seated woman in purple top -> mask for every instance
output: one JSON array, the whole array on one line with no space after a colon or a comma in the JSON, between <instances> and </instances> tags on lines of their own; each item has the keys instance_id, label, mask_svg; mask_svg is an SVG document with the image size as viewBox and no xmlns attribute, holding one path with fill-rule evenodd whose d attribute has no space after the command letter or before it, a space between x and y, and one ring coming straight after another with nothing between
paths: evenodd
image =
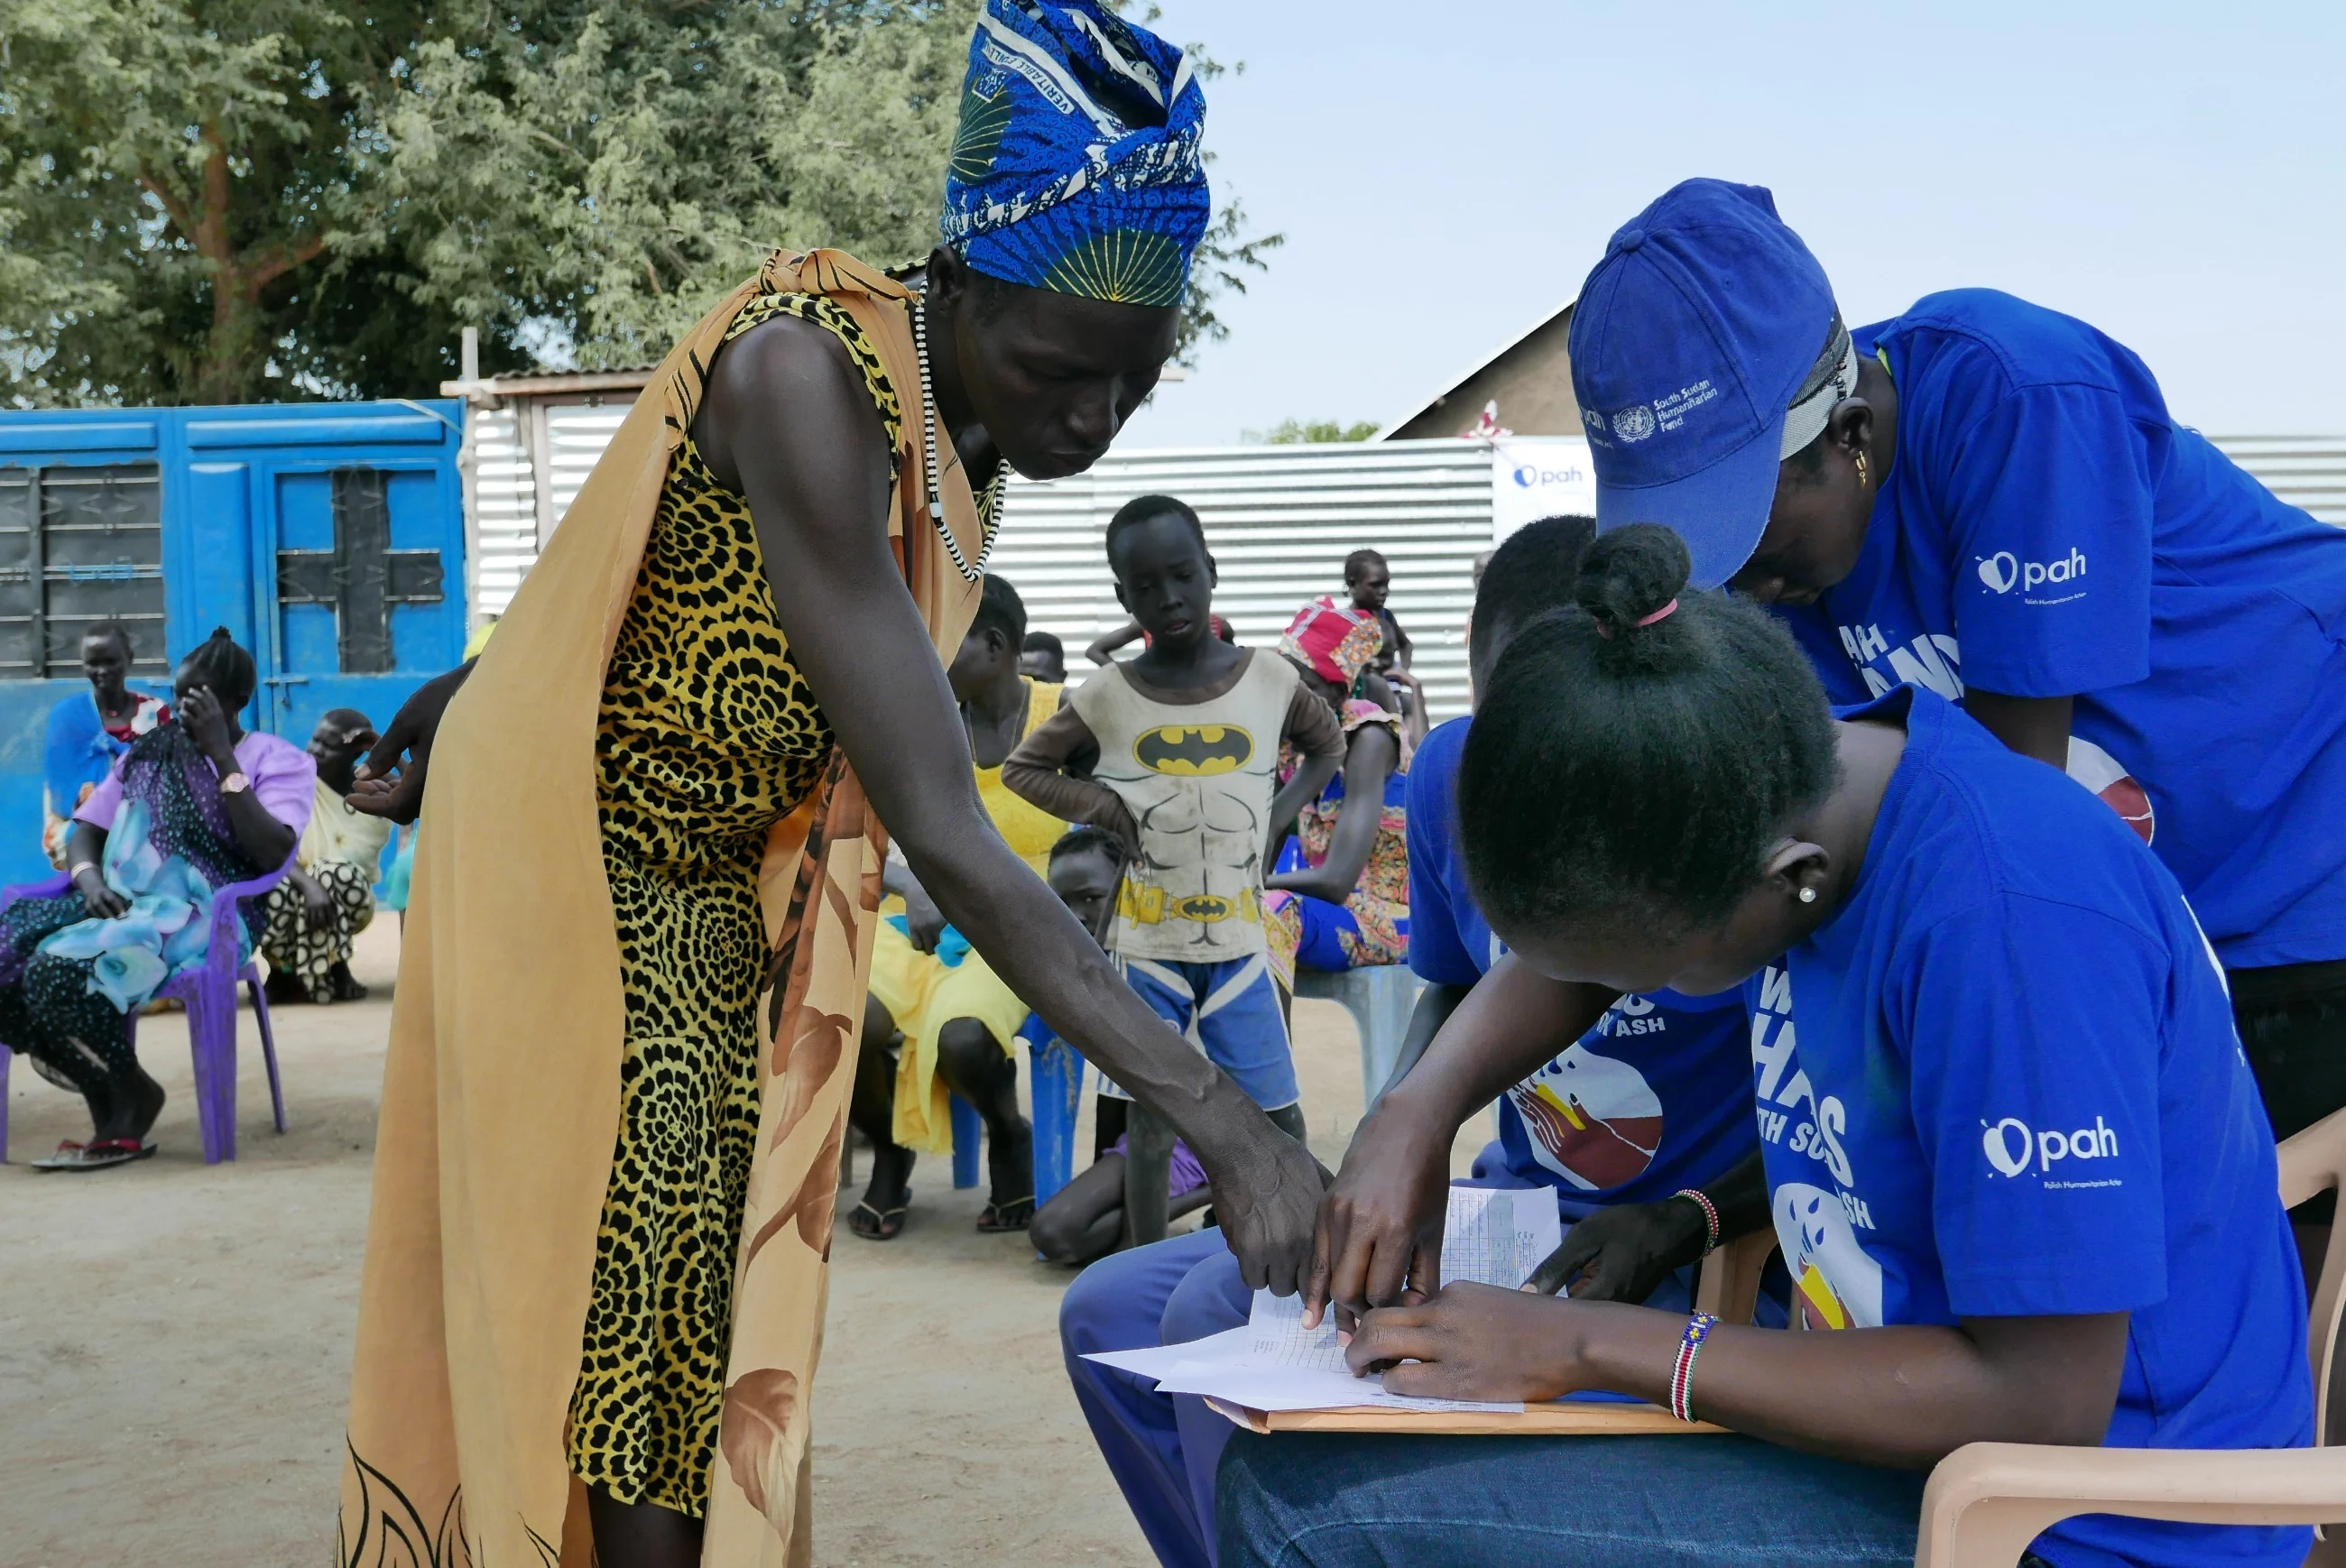
<instances>
[{"instance_id":1,"label":"seated woman in purple top","mask_svg":"<svg viewBox=\"0 0 2346 1568\"><path fill-rule=\"evenodd\" d=\"M94 1125L88 1143L67 1142L36 1168L87 1170L144 1158L155 1150L146 1139L164 1104L165 1091L138 1063L128 1020L173 975L205 962L211 932L211 900L216 890L275 871L293 851L314 802L315 764L305 751L273 735L242 732L236 718L258 684L253 659L221 628L181 662L176 676L176 718L137 738L75 814L66 856L74 890L57 897L21 900L0 911L0 1042L30 1057L42 1074L85 1095ZM260 911L246 909L238 940L249 950Z\"/></svg>"}]
</instances>

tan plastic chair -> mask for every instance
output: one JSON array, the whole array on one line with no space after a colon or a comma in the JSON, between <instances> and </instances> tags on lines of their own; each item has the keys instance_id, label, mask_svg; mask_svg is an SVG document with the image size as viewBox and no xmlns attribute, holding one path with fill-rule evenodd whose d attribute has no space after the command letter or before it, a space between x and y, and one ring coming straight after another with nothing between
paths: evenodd
<instances>
[{"instance_id":1,"label":"tan plastic chair","mask_svg":"<svg viewBox=\"0 0 2346 1568\"><path fill-rule=\"evenodd\" d=\"M1917 1568L2012 1568L2037 1534L2063 1519L2090 1512L2214 1524L2306 1524L2346 1521L2346 1450L2193 1451L2088 1448L1983 1442L1965 1445L1938 1463L1925 1490L1916 1557ZM2279 1148L2283 1203L2293 1207L2323 1191L2346 1187L2346 1110L2290 1138ZM2327 1252L2309 1318L2309 1352L2316 1394L2316 1442L2326 1430L2328 1391L2346 1272L2346 1245L2331 1245Z\"/></svg>"}]
</instances>

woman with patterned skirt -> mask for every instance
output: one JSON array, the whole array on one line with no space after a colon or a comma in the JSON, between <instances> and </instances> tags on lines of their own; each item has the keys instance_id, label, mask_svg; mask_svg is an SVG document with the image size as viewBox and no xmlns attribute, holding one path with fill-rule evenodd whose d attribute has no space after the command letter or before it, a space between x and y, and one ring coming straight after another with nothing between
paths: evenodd
<instances>
[{"instance_id":1,"label":"woman with patterned skirt","mask_svg":"<svg viewBox=\"0 0 2346 1568\"><path fill-rule=\"evenodd\" d=\"M1308 685L1335 708L1347 738L1345 762L1320 796L1304 805L1265 885L1264 913L1273 969L1282 987L1291 994L1298 966L1327 972L1408 962L1409 891L1405 812L1407 759L1402 716L1374 702L1348 695L1375 656L1385 629L1372 613L1322 597L1301 607L1278 645Z\"/></svg>"},{"instance_id":2,"label":"woman with patterned skirt","mask_svg":"<svg viewBox=\"0 0 2346 1568\"><path fill-rule=\"evenodd\" d=\"M978 25L938 246L920 270L886 276L834 251L776 255L670 351L476 663L431 684L387 728L353 802L403 821L429 805L419 841L386 1076L342 1507L341 1561L645 1565L808 1563L808 1413L845 1117L890 833L932 899L1020 997L1180 1131L1213 1175L1226 1231L1250 1278L1286 1292L1302 1284L1321 1178L1309 1156L1144 1007L985 815L943 667L972 618L1006 468L1046 478L1087 468L1148 392L1173 347L1188 257L1209 215L1197 142L1203 100L1183 55L1098 6L993 0Z\"/></svg>"}]
</instances>

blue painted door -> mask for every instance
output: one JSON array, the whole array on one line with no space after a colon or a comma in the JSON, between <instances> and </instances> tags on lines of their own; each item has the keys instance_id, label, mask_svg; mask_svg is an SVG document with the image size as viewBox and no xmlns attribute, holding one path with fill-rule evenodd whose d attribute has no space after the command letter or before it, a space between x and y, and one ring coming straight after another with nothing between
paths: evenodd
<instances>
[{"instance_id":1,"label":"blue painted door","mask_svg":"<svg viewBox=\"0 0 2346 1568\"><path fill-rule=\"evenodd\" d=\"M430 459L382 459L356 463L339 459L276 463L263 477L271 489L265 527L257 530L253 583L264 592L259 651L263 669L262 726L290 738L303 738L330 708L355 708L381 728L419 681L454 664L464 637L461 515L444 473Z\"/></svg>"}]
</instances>

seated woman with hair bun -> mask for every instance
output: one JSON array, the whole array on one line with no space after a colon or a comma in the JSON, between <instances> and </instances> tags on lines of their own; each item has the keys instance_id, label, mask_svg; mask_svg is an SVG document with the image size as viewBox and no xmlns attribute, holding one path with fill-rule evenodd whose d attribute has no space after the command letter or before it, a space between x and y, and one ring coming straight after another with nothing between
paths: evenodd
<instances>
[{"instance_id":1,"label":"seated woman with hair bun","mask_svg":"<svg viewBox=\"0 0 2346 1568\"><path fill-rule=\"evenodd\" d=\"M173 976L207 962L213 896L220 888L274 871L291 855L311 813L316 765L305 751L273 735L242 731L236 718L257 688L254 661L221 627L180 662L175 678L175 716L136 739L75 812L66 857L74 891L55 897L21 900L0 911L0 1042L30 1057L41 1075L85 1095L94 1125L88 1142L66 1142L38 1170L90 1170L144 1159L156 1151L146 1139L164 1104L165 1091L138 1063L128 1018ZM248 952L262 918L258 901L240 911L240 942Z\"/></svg>"},{"instance_id":2,"label":"seated woman with hair bun","mask_svg":"<svg viewBox=\"0 0 2346 1568\"><path fill-rule=\"evenodd\" d=\"M2053 769L2014 753L1943 697L1910 687L1836 713L1789 634L1749 603L1688 589L1688 554L1669 531L1639 524L1598 537L1583 564L1576 608L1518 633L1495 668L1464 749L1458 795L1468 875L1479 908L1509 950L1364 1123L1326 1204L1305 1320L1335 1307L1352 1368L1400 1394L1511 1402L1604 1390L1640 1397L1735 1435L1413 1440L1307 1433L1235 1437L1219 1472L1220 1563L1910 1563L1927 1471L1971 1441L2204 1450L2304 1447L2312 1437L2305 1307L2266 1117L2234 1032L2220 971L2174 878L2120 818ZM1721 1215L1728 1236L1774 1225L1809 1333L1789 1333L1629 1305L1440 1282L1437 1265L1451 1140L1460 1124L1628 992L1715 993L1740 982L1753 1015L1754 1091L1767 1192ZM2310 1544L2303 1528L2216 1527L2086 1514L2045 1531L2027 1561L2065 1568L2297 1564Z\"/></svg>"}]
</instances>

